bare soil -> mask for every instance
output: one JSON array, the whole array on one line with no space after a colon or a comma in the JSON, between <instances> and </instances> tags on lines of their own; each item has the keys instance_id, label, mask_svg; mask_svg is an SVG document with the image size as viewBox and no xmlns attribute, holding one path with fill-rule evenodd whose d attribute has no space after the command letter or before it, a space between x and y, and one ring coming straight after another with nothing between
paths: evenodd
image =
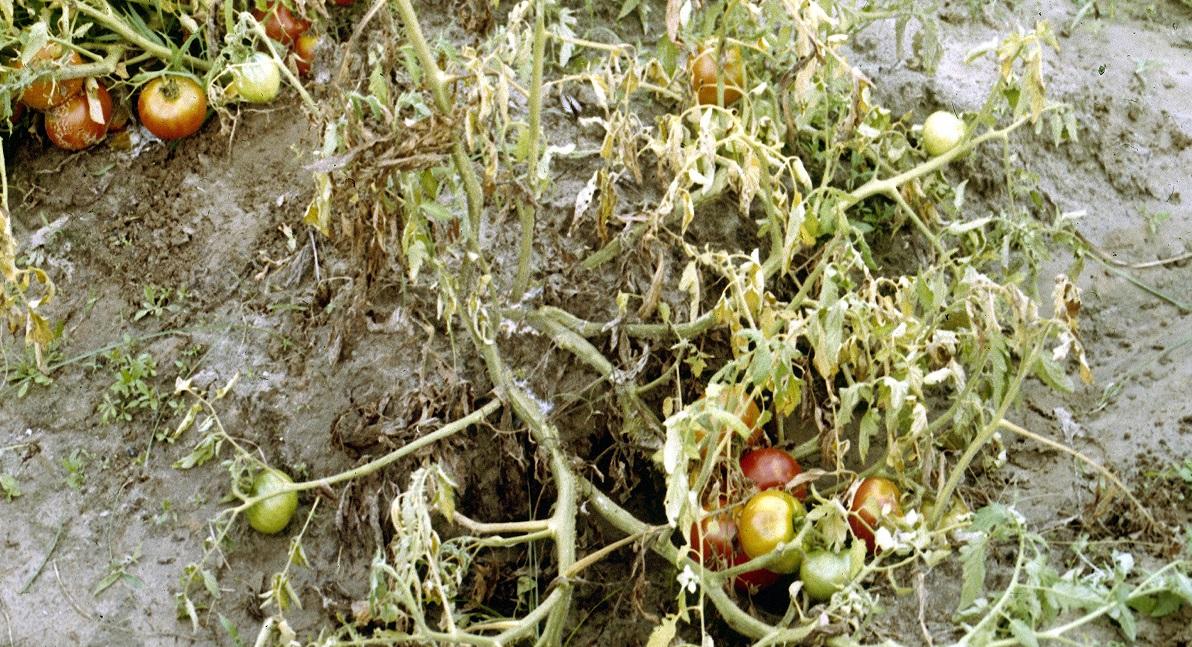
<instances>
[{"instance_id":1,"label":"bare soil","mask_svg":"<svg viewBox=\"0 0 1192 647\"><path fill-rule=\"evenodd\" d=\"M28 135L7 143L16 232L23 251L39 253L62 293L52 312L66 327L54 383L17 398L14 385L0 391L0 470L17 478L23 496L0 505L0 644L158 645L235 644L215 617L197 632L176 617L174 596L182 567L199 556L207 525L228 489L227 474L214 464L184 472L171 465L190 450L191 435L172 445L152 440L175 421L168 409L124 423L102 423L98 407L114 376L99 352L127 338L129 350L153 354L163 395L172 392L176 361L192 362L199 386L241 378L221 412L225 425L296 476L325 475L357 465L469 411L490 387L426 306L428 296L395 284L378 286L368 303L351 299L353 275L344 257L299 224L312 187L306 165L314 141L296 101L273 109L243 113L231 138L214 123L181 144L140 143L67 155ZM1192 252L1192 172L1192 13L1171 1L1083 20L1069 32L1076 4L1028 3L973 14L969 3L950 2L939 12L945 59L932 76L896 56L892 31L875 28L858 40L854 57L876 84L877 100L898 113L975 109L994 70L985 62L965 66L964 53L1013 26L1046 17L1060 34L1061 51L1047 62L1050 95L1075 105L1082 129L1080 142L1056 148L1044 136L1022 133L1007 150L987 149L947 172L958 181L968 179L971 209L998 205L1006 159L1037 174L1040 194L1060 212L1086 211L1078 229L1115 259L1135 264ZM1126 271L1170 299L1161 299L1094 262L1084 262L1084 333L1097 382L1065 397L1033 384L1013 417L1032 431L1065 441L1119 473L1165 521L1186 527L1192 515L1180 485L1153 475L1192 453L1192 261ZM492 520L547 513L534 452L508 418L453 439L367 480L302 498L299 519L319 501L305 543L312 566L301 575L301 612L289 614L300 635L311 636L350 613L350 603L367 595L367 565L385 530L388 502L420 461L442 460L459 480L466 511ZM1153 544L1124 500L1102 501L1087 470L1067 456L1008 437L1009 465L980 479L968 496L1012 503L1036 526L1063 539L1081 533L1115 539L1142 559L1162 557L1168 546ZM588 574L578 593L571 645L643 644L660 617L673 609L677 584L668 565L626 550ZM287 539L239 529L222 578L218 611L248 644L261 624L257 596L286 558ZM598 402L582 402L559 410L568 444L602 470L617 469L633 490L619 493L635 513L658 520L662 488L645 460L617 468ZM546 211L538 270L549 300L588 315L566 269L584 249L567 234L575 188L590 175L581 161L567 163ZM927 599L895 598L872 632L910 645L925 642L918 618L937 643L950 639L956 572L945 566L930 574ZM581 391L592 378L534 339L507 343L510 360L558 394ZM473 586L477 601L513 607L519 576L532 573L524 556L496 554ZM147 284L188 290L176 309L134 320ZM1141 644L1192 644L1187 617L1150 628ZM556 104L549 107L547 138L570 141L581 136ZM584 546L599 546L617 537L594 524L580 533ZM1072 270L1072 259L1060 252L1050 265L1057 272ZM96 593L105 576L120 568L128 575ZM6 347L10 372L23 351ZM73 486L64 460L80 464ZM514 235L491 222L490 236Z\"/></svg>"}]
</instances>

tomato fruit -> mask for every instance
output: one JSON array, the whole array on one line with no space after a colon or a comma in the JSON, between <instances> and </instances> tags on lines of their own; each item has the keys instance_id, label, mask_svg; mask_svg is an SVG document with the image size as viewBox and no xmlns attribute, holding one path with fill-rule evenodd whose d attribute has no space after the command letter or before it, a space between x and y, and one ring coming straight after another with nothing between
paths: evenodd
<instances>
[{"instance_id":1,"label":"tomato fruit","mask_svg":"<svg viewBox=\"0 0 1192 647\"><path fill-rule=\"evenodd\" d=\"M48 138L55 146L67 150L76 151L85 149L98 143L106 137L108 126L113 114L113 103L110 95L103 86L97 86L94 97L99 110L99 115L92 115L91 109L92 105L88 98L88 93L79 94L48 111L45 116L45 127ZM102 121L95 121L94 116L102 117Z\"/></svg>"},{"instance_id":2,"label":"tomato fruit","mask_svg":"<svg viewBox=\"0 0 1192 647\"><path fill-rule=\"evenodd\" d=\"M799 501L786 492L779 490L765 490L751 497L739 514L737 520L738 535L742 549L751 559L770 553L780 544L792 541L796 535L794 523L805 515L805 509ZM778 573L792 573L797 569L802 558L801 551L792 551L776 562L770 564L769 569Z\"/></svg>"},{"instance_id":3,"label":"tomato fruit","mask_svg":"<svg viewBox=\"0 0 1192 647\"><path fill-rule=\"evenodd\" d=\"M761 412L755 401L748 394L744 385L710 385L705 396L705 402L716 406L729 412L736 414L746 428L750 430L750 434L744 443L748 446L756 445L760 440L762 435L762 427L759 423ZM695 435L696 442L701 442L705 436L708 428L716 425L716 420L700 420ZM727 426L721 429L721 433L736 433L733 429Z\"/></svg>"},{"instance_id":4,"label":"tomato fruit","mask_svg":"<svg viewBox=\"0 0 1192 647\"><path fill-rule=\"evenodd\" d=\"M282 2L278 0L267 10L254 9L252 14L262 25L266 34L270 39L289 45L295 42L310 26L310 22L292 13Z\"/></svg>"},{"instance_id":5,"label":"tomato fruit","mask_svg":"<svg viewBox=\"0 0 1192 647\"><path fill-rule=\"evenodd\" d=\"M334 4L338 6L349 6L353 4L355 0L333 0Z\"/></svg>"},{"instance_id":6,"label":"tomato fruit","mask_svg":"<svg viewBox=\"0 0 1192 647\"><path fill-rule=\"evenodd\" d=\"M740 466L744 475L756 484L759 489L764 490L775 488L782 488L802 472L801 467L795 458L787 452L781 449L772 447L753 450L746 453L740 458ZM807 495L806 485L800 485L793 493L800 500L804 500Z\"/></svg>"},{"instance_id":7,"label":"tomato fruit","mask_svg":"<svg viewBox=\"0 0 1192 647\"><path fill-rule=\"evenodd\" d=\"M295 42L293 48L292 57L299 74L304 76L309 74L312 65L315 58L315 51L319 41L318 36L311 34L302 34Z\"/></svg>"},{"instance_id":8,"label":"tomato fruit","mask_svg":"<svg viewBox=\"0 0 1192 647\"><path fill-rule=\"evenodd\" d=\"M58 80L51 78L43 78L25 87L20 100L27 106L36 110L44 111L64 103L81 92L83 88L83 79ZM55 42L44 46L35 54L31 62L31 68L39 71L51 68L53 64L63 58L63 48ZM79 65L83 63L83 59L77 52L71 51L66 58L66 63L70 65ZM21 67L20 61L14 61L14 67Z\"/></svg>"},{"instance_id":9,"label":"tomato fruit","mask_svg":"<svg viewBox=\"0 0 1192 647\"><path fill-rule=\"evenodd\" d=\"M736 545L737 529L736 523L728 513L718 513L707 517L692 526L690 534L690 541L694 560L711 565L718 563L729 564L737 551Z\"/></svg>"},{"instance_id":10,"label":"tomato fruit","mask_svg":"<svg viewBox=\"0 0 1192 647\"><path fill-rule=\"evenodd\" d=\"M205 92L199 83L188 77L168 75L154 78L142 88L137 104L139 119L149 131L162 140L172 140L186 137L196 132L201 126L206 116L207 105Z\"/></svg>"},{"instance_id":11,"label":"tomato fruit","mask_svg":"<svg viewBox=\"0 0 1192 647\"><path fill-rule=\"evenodd\" d=\"M734 588L743 593L754 594L775 584L781 576L777 573L768 569L755 569L741 574L733 579ZM736 549L730 566L735 566L747 563L751 558L743 550Z\"/></svg>"},{"instance_id":12,"label":"tomato fruit","mask_svg":"<svg viewBox=\"0 0 1192 647\"><path fill-rule=\"evenodd\" d=\"M953 149L963 138L965 134L964 122L951 112L943 111L937 111L929 116L924 122L922 131L923 143L926 152L933 157L941 155Z\"/></svg>"},{"instance_id":13,"label":"tomato fruit","mask_svg":"<svg viewBox=\"0 0 1192 647\"><path fill-rule=\"evenodd\" d=\"M251 527L264 534L276 534L287 526L295 513L298 501L297 492L290 491L276 494L260 501L248 508L245 515ZM284 472L273 469L265 469L257 475L253 483L252 497L267 495L277 492L293 482Z\"/></svg>"},{"instance_id":14,"label":"tomato fruit","mask_svg":"<svg viewBox=\"0 0 1192 647\"><path fill-rule=\"evenodd\" d=\"M736 102L742 95L744 84L743 66L740 50L734 47L725 47L721 52L724 64L720 66L717 59L717 47L708 47L701 50L691 61L690 66L691 84L700 104L716 104L718 96L718 79L723 70L724 98L724 105L729 106Z\"/></svg>"},{"instance_id":15,"label":"tomato fruit","mask_svg":"<svg viewBox=\"0 0 1192 647\"><path fill-rule=\"evenodd\" d=\"M833 594L842 589L852 578L852 561L848 551L834 552L823 550L813 550L805 556L799 569L799 577L803 584L803 589L813 601L825 601L831 598Z\"/></svg>"},{"instance_id":16,"label":"tomato fruit","mask_svg":"<svg viewBox=\"0 0 1192 647\"><path fill-rule=\"evenodd\" d=\"M243 100L252 103L268 103L276 97L280 89L280 71L273 58L266 54L260 52L256 52L243 62L233 67L233 81L231 85L231 90Z\"/></svg>"},{"instance_id":17,"label":"tomato fruit","mask_svg":"<svg viewBox=\"0 0 1192 647\"><path fill-rule=\"evenodd\" d=\"M877 528L890 519L902 516L902 512L899 500L901 493L897 485L891 480L880 477L869 477L862 480L855 492L850 505L849 523L854 535L866 544L869 553L875 552L874 533Z\"/></svg>"}]
</instances>

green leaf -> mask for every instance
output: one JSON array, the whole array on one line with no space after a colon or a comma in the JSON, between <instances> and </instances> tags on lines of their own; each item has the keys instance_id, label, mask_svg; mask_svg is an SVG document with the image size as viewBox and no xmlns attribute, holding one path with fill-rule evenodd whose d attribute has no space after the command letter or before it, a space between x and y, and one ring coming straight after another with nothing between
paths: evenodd
<instances>
[{"instance_id":1,"label":"green leaf","mask_svg":"<svg viewBox=\"0 0 1192 647\"><path fill-rule=\"evenodd\" d=\"M984 593L984 582L986 575L986 566L988 542L988 537L984 534L962 547L961 552L963 581L957 610L961 611L970 606Z\"/></svg>"},{"instance_id":2,"label":"green leaf","mask_svg":"<svg viewBox=\"0 0 1192 647\"><path fill-rule=\"evenodd\" d=\"M1050 387L1065 393L1070 393L1074 391L1074 385L1071 378L1062 367L1048 353L1041 353L1033 369L1036 376Z\"/></svg>"},{"instance_id":3,"label":"green leaf","mask_svg":"<svg viewBox=\"0 0 1192 647\"><path fill-rule=\"evenodd\" d=\"M0 491L9 502L22 495L19 485L16 478L8 474L2 474L0 477Z\"/></svg>"},{"instance_id":4,"label":"green leaf","mask_svg":"<svg viewBox=\"0 0 1192 647\"><path fill-rule=\"evenodd\" d=\"M878 430L878 415L876 410L871 408L864 415L861 419L858 440L858 449L862 461L866 460L870 445L870 441L876 434Z\"/></svg>"},{"instance_id":5,"label":"green leaf","mask_svg":"<svg viewBox=\"0 0 1192 647\"><path fill-rule=\"evenodd\" d=\"M1024 647L1038 647L1039 643L1034 630L1019 619L1015 618L1010 621L1010 632L1019 643Z\"/></svg>"}]
</instances>

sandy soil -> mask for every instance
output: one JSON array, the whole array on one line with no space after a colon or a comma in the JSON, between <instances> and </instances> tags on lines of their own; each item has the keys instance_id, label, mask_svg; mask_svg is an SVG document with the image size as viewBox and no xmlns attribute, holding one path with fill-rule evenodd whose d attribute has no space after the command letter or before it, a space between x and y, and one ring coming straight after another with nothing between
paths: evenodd
<instances>
[{"instance_id":1,"label":"sandy soil","mask_svg":"<svg viewBox=\"0 0 1192 647\"><path fill-rule=\"evenodd\" d=\"M470 384L444 334L425 339L426 324L411 313L421 296L391 287L366 306L345 301L348 268L298 224L311 187L304 165L311 142L296 105L244 115L231 142L210 122L199 137L175 146L156 144L67 155L24 138L11 148L13 213L22 249L40 253L63 294L53 313L67 323L62 352L70 361L53 374L54 384L18 399L13 386L0 393L0 471L17 477L23 496L0 505L0 644L158 645L234 643L215 620L196 633L176 619L174 595L182 566L198 557L206 524L227 488L226 474L213 466L180 473L170 465L188 451L192 436L170 445L151 440L170 423L168 414L141 416L131 423L103 424L97 408L114 376L96 352L129 337L131 348L157 358L159 389L170 393L177 360L193 359L200 386L242 376L223 413L224 423L296 475L326 474L355 465L468 410L486 386ZM1037 174L1041 194L1061 212L1086 211L1078 229L1117 260L1138 264L1192 251L1192 211L1182 199L1192 188L1192 13L1172 2L1084 20L1068 33L1076 6L1026 3L974 17L967 3L952 2L940 12L945 58L933 77L897 61L890 33L875 28L856 43L858 64L877 82L877 98L896 112L974 108L992 72L990 64L963 65L964 52L1019 23L1047 17L1061 34L1061 51L1048 62L1051 96L1074 104L1082 127L1080 143L1055 148L1044 137L1022 134L1009 149L1013 160ZM1192 324L1192 261L1128 272L1171 298L1166 302L1096 263L1087 261L1079 282L1085 289L1084 332L1098 382L1064 397L1034 385L1013 417L1034 431L1063 439L1121 474L1175 523L1189 523L1190 509L1146 476L1192 453ZM298 629L309 632L327 624L366 592L365 570L393 487L427 454L341 492L302 498L303 512L319 497L321 508L306 542L312 566L299 589L305 611L292 615ZM1151 550L1123 502L1114 513L1091 520L1092 480L1071 458L1009 438L1011 464L981 481L989 497L1014 504L1039 526L1117 536L1144 555ZM631 554L597 571L581 596L573 644L640 644L674 597L668 566L647 561L655 576L641 580ZM478 517L515 516L537 506L537 470L519 437L484 428L434 448L434 457L455 466ZM219 611L249 643L260 625L255 596L285 559L286 539L238 531ZM997 204L1003 151L987 150L948 172L970 180L974 210ZM175 310L133 321L149 283L190 291ZM948 569L939 569L927 626L946 641L951 610ZM1155 628L1144 642L1168 645L1192 640L1186 623ZM919 628L893 617L885 629L908 644L920 643ZM569 184L561 183L549 205L568 223ZM594 453L603 442L587 424L571 441ZM658 485L646 480L633 499L643 511ZM364 328L344 328L340 314L363 309ZM572 137L566 118L553 114L551 136ZM560 271L568 254L542 258L543 273ZM104 577L120 568L128 576L96 594ZM561 303L581 298L561 288L552 293ZM1060 255L1050 266L1068 272L1070 259ZM511 591L515 580L491 582L500 591ZM534 366L535 348L525 349L526 366Z\"/></svg>"}]
</instances>

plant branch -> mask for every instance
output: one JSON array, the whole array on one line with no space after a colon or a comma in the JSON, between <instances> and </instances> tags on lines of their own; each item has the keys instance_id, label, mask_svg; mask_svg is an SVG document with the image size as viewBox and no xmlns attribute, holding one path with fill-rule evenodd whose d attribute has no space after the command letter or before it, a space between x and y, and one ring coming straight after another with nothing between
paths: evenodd
<instances>
[{"instance_id":1,"label":"plant branch","mask_svg":"<svg viewBox=\"0 0 1192 647\"><path fill-rule=\"evenodd\" d=\"M535 222L539 189L538 171L541 125L544 54L546 36L545 19L545 0L535 0L535 17L532 52L532 73L529 100L529 124L527 153L528 177L532 200L519 203L518 210L521 231L517 267L511 298L514 303L520 301L528 287L533 248Z\"/></svg>"}]
</instances>

